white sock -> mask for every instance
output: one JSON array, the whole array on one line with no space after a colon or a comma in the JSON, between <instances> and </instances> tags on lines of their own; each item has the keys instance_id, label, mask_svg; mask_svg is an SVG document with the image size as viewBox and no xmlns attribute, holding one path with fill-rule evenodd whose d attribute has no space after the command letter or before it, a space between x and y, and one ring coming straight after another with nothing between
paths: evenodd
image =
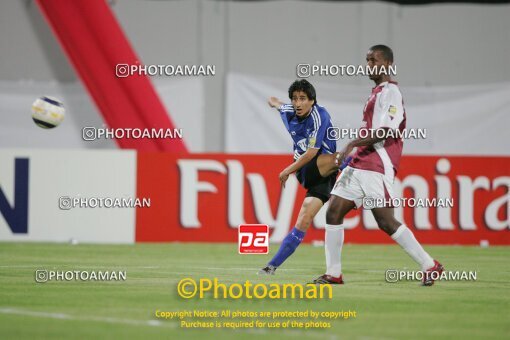
<instances>
[{"instance_id":1,"label":"white sock","mask_svg":"<svg viewBox=\"0 0 510 340\"><path fill-rule=\"evenodd\" d=\"M341 253L344 240L344 229L342 225L332 225L326 224L325 241L325 253L327 269L326 274L335 277L339 277L341 274Z\"/></svg>"},{"instance_id":2,"label":"white sock","mask_svg":"<svg viewBox=\"0 0 510 340\"><path fill-rule=\"evenodd\" d=\"M424 271L434 266L434 261L430 256L423 248L416 239L414 235L410 229L406 226L403 223L391 237L394 240L403 248L412 259L420 265L422 270Z\"/></svg>"}]
</instances>

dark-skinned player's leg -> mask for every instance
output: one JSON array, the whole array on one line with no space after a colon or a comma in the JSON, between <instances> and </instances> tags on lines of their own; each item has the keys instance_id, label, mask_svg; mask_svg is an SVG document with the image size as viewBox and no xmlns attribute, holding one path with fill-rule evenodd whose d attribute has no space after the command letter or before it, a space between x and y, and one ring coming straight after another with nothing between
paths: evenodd
<instances>
[{"instance_id":1,"label":"dark-skinned player's leg","mask_svg":"<svg viewBox=\"0 0 510 340\"><path fill-rule=\"evenodd\" d=\"M396 220L394 216L394 209L391 207L383 207L377 208L372 209L372 213L380 229L390 236L392 236L396 232L398 227L403 224Z\"/></svg>"},{"instance_id":2,"label":"dark-skinned player's leg","mask_svg":"<svg viewBox=\"0 0 510 340\"><path fill-rule=\"evenodd\" d=\"M344 240L344 232L343 221L346 214L350 211L355 208L355 203L352 201L335 195L331 195L328 208L326 215L325 250L326 263L327 267L326 273L313 281L314 283L325 284L342 284L343 282L341 267L341 253Z\"/></svg>"},{"instance_id":3,"label":"dark-skinned player's leg","mask_svg":"<svg viewBox=\"0 0 510 340\"><path fill-rule=\"evenodd\" d=\"M430 274L435 271L439 274L444 270L443 266L432 258L423 248L417 240L411 230L405 225L396 220L394 216L394 209L391 207L372 208L373 215L380 229L386 233L401 246L412 259L419 264L424 274L423 285L432 285L434 282L434 277Z\"/></svg>"}]
</instances>

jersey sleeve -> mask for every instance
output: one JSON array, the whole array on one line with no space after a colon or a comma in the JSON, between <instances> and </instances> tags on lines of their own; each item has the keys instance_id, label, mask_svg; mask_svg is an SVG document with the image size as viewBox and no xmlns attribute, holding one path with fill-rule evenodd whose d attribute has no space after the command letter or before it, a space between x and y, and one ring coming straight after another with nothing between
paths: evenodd
<instances>
[{"instance_id":1,"label":"jersey sleeve","mask_svg":"<svg viewBox=\"0 0 510 340\"><path fill-rule=\"evenodd\" d=\"M282 104L278 109L279 112L282 117L286 117L289 120L294 114L294 109L292 105L290 104Z\"/></svg>"},{"instance_id":2,"label":"jersey sleeve","mask_svg":"<svg viewBox=\"0 0 510 340\"><path fill-rule=\"evenodd\" d=\"M292 105L290 104L282 104L278 109L279 112L282 120L288 131L289 129L289 122L292 117L294 114L294 109Z\"/></svg>"},{"instance_id":3,"label":"jersey sleeve","mask_svg":"<svg viewBox=\"0 0 510 340\"><path fill-rule=\"evenodd\" d=\"M373 128L389 128L393 130L398 129L400 124L404 118L404 110L402 102L402 96L400 92L397 87L392 86L382 93L381 94L380 103L381 111L381 119L378 123L378 126L373 126Z\"/></svg>"},{"instance_id":4,"label":"jersey sleeve","mask_svg":"<svg viewBox=\"0 0 510 340\"><path fill-rule=\"evenodd\" d=\"M308 148L320 149L322 145L324 139L326 135L327 128L330 120L329 115L326 111L322 109L320 110L314 107L311 114L312 121L313 123L307 138L307 144Z\"/></svg>"}]
</instances>

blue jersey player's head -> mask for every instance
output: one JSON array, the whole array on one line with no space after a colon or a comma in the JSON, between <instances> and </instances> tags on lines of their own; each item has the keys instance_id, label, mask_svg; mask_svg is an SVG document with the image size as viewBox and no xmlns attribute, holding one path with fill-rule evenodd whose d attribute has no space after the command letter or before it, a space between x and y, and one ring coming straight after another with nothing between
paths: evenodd
<instances>
[{"instance_id":1,"label":"blue jersey player's head","mask_svg":"<svg viewBox=\"0 0 510 340\"><path fill-rule=\"evenodd\" d=\"M314 104L316 104L316 93L315 89L311 83L304 79L300 79L293 82L289 88L288 93L294 109L298 118L304 118L309 115Z\"/></svg>"}]
</instances>

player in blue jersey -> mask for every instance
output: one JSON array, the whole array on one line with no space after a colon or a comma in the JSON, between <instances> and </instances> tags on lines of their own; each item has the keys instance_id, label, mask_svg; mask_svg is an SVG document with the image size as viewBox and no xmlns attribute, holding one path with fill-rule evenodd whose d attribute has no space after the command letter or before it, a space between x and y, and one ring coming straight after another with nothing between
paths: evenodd
<instances>
[{"instance_id":1,"label":"player in blue jersey","mask_svg":"<svg viewBox=\"0 0 510 340\"><path fill-rule=\"evenodd\" d=\"M284 186L290 174L295 173L299 182L307 191L306 196L302 204L295 227L291 231L283 240L278 251L269 263L259 271L259 275L265 274L273 275L276 269L292 254L302 241L314 217L329 199L338 171L338 166L336 157L336 141L327 137L327 131L332 125L330 116L324 107L317 105L316 92L313 85L304 79L300 79L291 84L288 91L291 104L285 104L275 97L271 97L268 102L270 106L278 110L285 126L294 142L294 162L285 168L279 175L280 183Z\"/></svg>"}]
</instances>

